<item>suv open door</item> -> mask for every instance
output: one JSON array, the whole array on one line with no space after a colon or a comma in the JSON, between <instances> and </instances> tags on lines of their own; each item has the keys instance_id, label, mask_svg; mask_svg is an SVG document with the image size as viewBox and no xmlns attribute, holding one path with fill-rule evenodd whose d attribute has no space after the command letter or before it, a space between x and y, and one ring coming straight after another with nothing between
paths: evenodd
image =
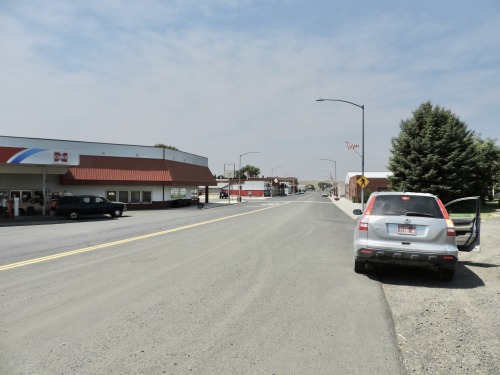
<instances>
[{"instance_id":1,"label":"suv open door","mask_svg":"<svg viewBox=\"0 0 500 375\"><path fill-rule=\"evenodd\" d=\"M473 250L480 250L480 219L481 199L477 195L476 197L467 197L454 200L446 204L445 206L455 226L456 236L456 244L459 251L469 252Z\"/></svg>"}]
</instances>

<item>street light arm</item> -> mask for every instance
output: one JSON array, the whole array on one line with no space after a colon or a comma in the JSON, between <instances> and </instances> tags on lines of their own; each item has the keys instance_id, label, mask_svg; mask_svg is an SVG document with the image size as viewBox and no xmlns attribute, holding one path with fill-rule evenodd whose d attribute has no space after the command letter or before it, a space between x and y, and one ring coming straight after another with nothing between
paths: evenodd
<instances>
[{"instance_id":1,"label":"street light arm","mask_svg":"<svg viewBox=\"0 0 500 375\"><path fill-rule=\"evenodd\" d=\"M259 152L246 152L248 153L241 154L240 157L248 154L257 153L261 153Z\"/></svg>"},{"instance_id":2,"label":"street light arm","mask_svg":"<svg viewBox=\"0 0 500 375\"><path fill-rule=\"evenodd\" d=\"M316 99L316 101L327 101L342 102L350 104L358 107L364 109L364 105L360 105L349 101L338 99L332 99L318 98L320 99Z\"/></svg>"}]
</instances>

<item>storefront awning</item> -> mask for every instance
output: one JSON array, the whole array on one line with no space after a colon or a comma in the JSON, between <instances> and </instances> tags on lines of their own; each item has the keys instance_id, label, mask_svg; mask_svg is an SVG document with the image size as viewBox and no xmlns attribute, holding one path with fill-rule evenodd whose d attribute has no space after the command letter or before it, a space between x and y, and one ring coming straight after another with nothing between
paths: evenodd
<instances>
[{"instance_id":1,"label":"storefront awning","mask_svg":"<svg viewBox=\"0 0 500 375\"><path fill-rule=\"evenodd\" d=\"M213 186L217 185L216 181L208 167L168 160L118 157L94 156L90 156L80 155L80 166L70 167L67 173L61 177L61 184L66 185L154 185L177 186L197 186L202 185L209 186Z\"/></svg>"}]
</instances>

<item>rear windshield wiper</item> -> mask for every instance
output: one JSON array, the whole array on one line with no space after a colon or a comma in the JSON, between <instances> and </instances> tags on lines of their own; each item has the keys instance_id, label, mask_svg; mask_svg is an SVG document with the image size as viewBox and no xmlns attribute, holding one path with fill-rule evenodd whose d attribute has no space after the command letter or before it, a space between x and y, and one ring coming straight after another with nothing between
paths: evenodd
<instances>
[{"instance_id":1,"label":"rear windshield wiper","mask_svg":"<svg viewBox=\"0 0 500 375\"><path fill-rule=\"evenodd\" d=\"M405 213L405 216L415 216L424 217L428 217L432 218L435 217L434 215L426 213L420 212L413 212L409 211Z\"/></svg>"}]
</instances>

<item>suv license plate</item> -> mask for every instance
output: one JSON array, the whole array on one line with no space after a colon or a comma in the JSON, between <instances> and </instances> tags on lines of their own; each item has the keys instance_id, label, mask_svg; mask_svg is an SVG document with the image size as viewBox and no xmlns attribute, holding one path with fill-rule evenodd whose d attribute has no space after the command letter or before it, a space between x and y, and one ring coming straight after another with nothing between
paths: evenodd
<instances>
[{"instance_id":1,"label":"suv license plate","mask_svg":"<svg viewBox=\"0 0 500 375\"><path fill-rule=\"evenodd\" d=\"M398 234L412 235L416 235L416 226L412 225L408 225L407 224L403 225L398 225Z\"/></svg>"}]
</instances>

